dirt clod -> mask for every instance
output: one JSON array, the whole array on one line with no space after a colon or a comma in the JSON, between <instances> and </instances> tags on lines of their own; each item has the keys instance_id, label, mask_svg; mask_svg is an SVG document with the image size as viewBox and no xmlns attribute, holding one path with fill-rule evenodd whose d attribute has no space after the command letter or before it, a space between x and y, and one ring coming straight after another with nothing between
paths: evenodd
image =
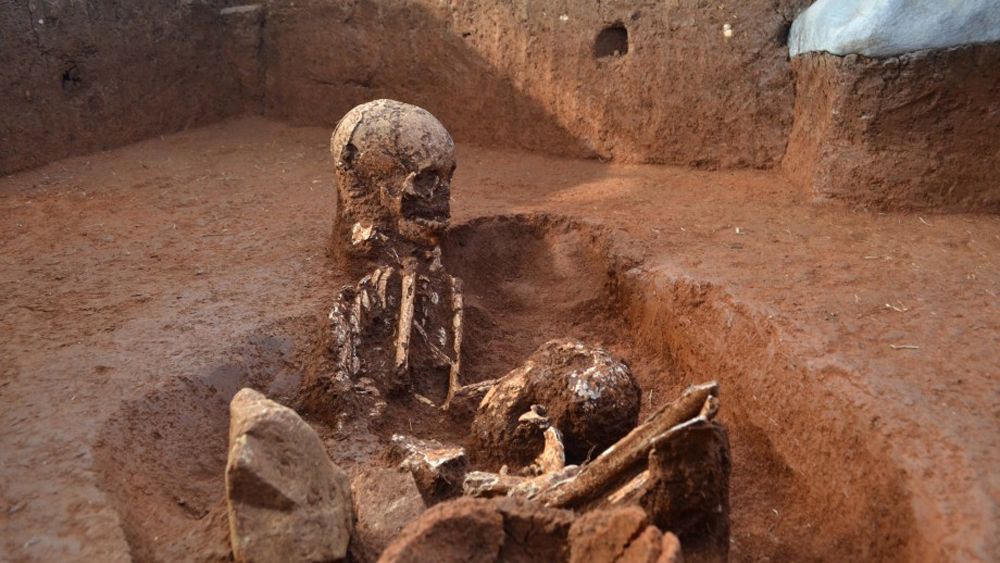
<instances>
[{"instance_id":1,"label":"dirt clod","mask_svg":"<svg viewBox=\"0 0 1000 563\"><path fill-rule=\"evenodd\" d=\"M406 524L418 517L427 509L411 474L393 469L372 469L361 474L352 481L355 514L357 518L350 547L353 560L362 563L375 561Z\"/></svg>"},{"instance_id":2,"label":"dirt clod","mask_svg":"<svg viewBox=\"0 0 1000 563\"><path fill-rule=\"evenodd\" d=\"M649 456L649 481L640 501L654 524L677 534L688 552L706 553L714 557L723 557L728 553L730 541L729 496L729 479L731 468L728 437L724 428L712 421L698 421L674 433L654 447Z\"/></svg>"},{"instance_id":3,"label":"dirt clod","mask_svg":"<svg viewBox=\"0 0 1000 563\"><path fill-rule=\"evenodd\" d=\"M679 544L674 536L649 525L645 512L637 506L595 510L580 516L571 511L545 507L533 502L514 498L480 499L463 498L442 503L430 509L417 520L409 524L386 551L380 561L455 561L514 562L551 562L610 563L615 561L679 563Z\"/></svg>"},{"instance_id":4,"label":"dirt clod","mask_svg":"<svg viewBox=\"0 0 1000 563\"><path fill-rule=\"evenodd\" d=\"M657 561L660 555L663 534L654 526L649 525L647 515L641 507L629 506L589 512L581 516L574 522L569 534L570 550L570 563L581 563L625 561L638 563L645 561Z\"/></svg>"},{"instance_id":5,"label":"dirt clod","mask_svg":"<svg viewBox=\"0 0 1000 563\"><path fill-rule=\"evenodd\" d=\"M491 502L477 499L459 499L436 505L424 513L422 517L408 525L385 551L379 561L383 563L394 563L436 561L442 562L457 561L491 563L497 560L505 537L503 517Z\"/></svg>"}]
</instances>

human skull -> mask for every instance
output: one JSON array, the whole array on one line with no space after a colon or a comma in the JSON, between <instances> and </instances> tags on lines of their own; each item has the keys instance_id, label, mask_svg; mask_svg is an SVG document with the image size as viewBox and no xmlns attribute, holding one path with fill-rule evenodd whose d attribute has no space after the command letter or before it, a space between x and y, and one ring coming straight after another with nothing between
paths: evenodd
<instances>
[{"instance_id":1,"label":"human skull","mask_svg":"<svg viewBox=\"0 0 1000 563\"><path fill-rule=\"evenodd\" d=\"M450 183L456 164L453 140L442 124L431 114L420 107L388 99L380 99L357 106L348 112L339 122L331 138L331 148L338 188L337 235L339 240L351 246L367 247L372 240L395 240L396 235L416 244L432 242L447 226L450 215Z\"/></svg>"}]
</instances>

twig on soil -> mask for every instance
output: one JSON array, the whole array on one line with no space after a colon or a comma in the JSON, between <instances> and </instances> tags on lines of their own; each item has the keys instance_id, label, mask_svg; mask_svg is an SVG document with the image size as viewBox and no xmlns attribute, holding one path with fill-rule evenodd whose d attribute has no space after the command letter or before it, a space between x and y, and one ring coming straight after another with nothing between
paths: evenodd
<instances>
[{"instance_id":1,"label":"twig on soil","mask_svg":"<svg viewBox=\"0 0 1000 563\"><path fill-rule=\"evenodd\" d=\"M913 350L920 349L920 346L916 345L905 344L901 345L890 344L890 348L897 350Z\"/></svg>"},{"instance_id":2,"label":"twig on soil","mask_svg":"<svg viewBox=\"0 0 1000 563\"><path fill-rule=\"evenodd\" d=\"M885 308L893 310L897 312L906 312L910 309L897 300L899 307L893 305L889 303L885 303Z\"/></svg>"},{"instance_id":3,"label":"twig on soil","mask_svg":"<svg viewBox=\"0 0 1000 563\"><path fill-rule=\"evenodd\" d=\"M414 397L419 401L433 408L437 408L437 405L430 399L423 395L418 393L414 393Z\"/></svg>"}]
</instances>

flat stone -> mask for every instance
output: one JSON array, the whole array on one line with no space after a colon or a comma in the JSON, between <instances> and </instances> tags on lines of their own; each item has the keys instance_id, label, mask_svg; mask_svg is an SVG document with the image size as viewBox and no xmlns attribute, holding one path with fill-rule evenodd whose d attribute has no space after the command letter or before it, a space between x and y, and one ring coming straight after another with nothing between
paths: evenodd
<instances>
[{"instance_id":1,"label":"flat stone","mask_svg":"<svg viewBox=\"0 0 1000 563\"><path fill-rule=\"evenodd\" d=\"M380 561L385 562L491 562L502 561L506 563L549 561L566 561L568 556L568 534L575 517L572 511L549 508L527 501L516 499L482 499L462 498L441 503L429 509L417 520L408 525L385 551Z\"/></svg>"}]
</instances>

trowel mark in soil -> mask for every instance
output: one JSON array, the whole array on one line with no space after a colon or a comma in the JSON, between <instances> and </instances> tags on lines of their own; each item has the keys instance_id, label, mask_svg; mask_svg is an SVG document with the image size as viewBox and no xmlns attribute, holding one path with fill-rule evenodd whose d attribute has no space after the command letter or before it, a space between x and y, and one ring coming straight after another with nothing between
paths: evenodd
<instances>
[{"instance_id":1,"label":"trowel mark in soil","mask_svg":"<svg viewBox=\"0 0 1000 563\"><path fill-rule=\"evenodd\" d=\"M780 398L795 365L782 353L766 320L733 304L730 297L712 285L668 280L642 272L621 236L604 229L550 216L531 215L482 219L451 228L442 244L447 268L465 281L469 318L462 358L465 383L500 376L519 364L546 340L569 336L608 347L629 363L643 390L643 414L661 405L686 384L712 376L722 381L724 410L719 414L730 430L733 453L732 502L733 558L810 558L835 554L872 557L892 555L911 544L912 516L895 467L852 421L848 408L796 384L785 401L761 402L764 397ZM249 385L294 408L301 371L315 350L324 314L292 319L259 329L222 355L223 360L195 378L181 377L112 414L102 433L95 465L118 511L136 559L226 559L229 552L224 505L224 483L229 399L238 388ZM378 455L396 432L452 443L464 443L466 429L419 402L395 403L379 425L355 424L339 429L313 419L332 459L354 476L364 468L386 464ZM786 427L789 435L768 435L776 416ZM853 451L852 459L834 464L829 457L836 451ZM801 448L790 452L786 445L792 438ZM874 530L891 530L876 537Z\"/></svg>"}]
</instances>

